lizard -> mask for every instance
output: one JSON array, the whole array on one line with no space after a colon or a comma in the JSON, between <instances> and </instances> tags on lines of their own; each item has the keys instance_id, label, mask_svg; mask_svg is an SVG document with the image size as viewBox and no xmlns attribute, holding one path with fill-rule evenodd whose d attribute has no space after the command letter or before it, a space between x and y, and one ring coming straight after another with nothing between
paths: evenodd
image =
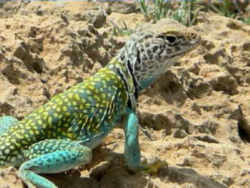
<instances>
[{"instance_id":1,"label":"lizard","mask_svg":"<svg viewBox=\"0 0 250 188\"><path fill-rule=\"evenodd\" d=\"M46 103L29 114L19 121L11 116L2 116L0 119L0 167L6 167L11 166L18 167L18 175L29 188L34 186L48 188L57 188L55 184L42 176L42 174L59 173L90 162L92 158L92 150L99 145L101 142L123 117L125 117L124 126L125 139L124 154L126 165L130 170L137 171L147 166L141 163L141 155L138 138L139 122L136 110L137 104L137 98L141 91L147 88L173 65L181 57L198 46L201 39L199 35L193 31L173 29L170 28L159 33L155 32L138 32L134 33L110 62L91 76L62 93L58 94L53 97Z\"/></svg>"}]
</instances>

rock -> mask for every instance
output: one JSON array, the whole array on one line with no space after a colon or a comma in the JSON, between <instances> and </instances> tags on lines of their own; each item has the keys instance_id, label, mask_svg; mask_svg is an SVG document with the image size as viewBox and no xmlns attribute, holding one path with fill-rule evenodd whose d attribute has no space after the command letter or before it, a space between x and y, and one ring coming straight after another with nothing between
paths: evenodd
<instances>
[{"instance_id":1,"label":"rock","mask_svg":"<svg viewBox=\"0 0 250 188\"><path fill-rule=\"evenodd\" d=\"M106 21L106 16L104 12L105 11L99 10L101 11L89 11L86 16L87 20L95 26L93 27L99 28L103 27L105 25Z\"/></svg>"},{"instance_id":2,"label":"rock","mask_svg":"<svg viewBox=\"0 0 250 188\"><path fill-rule=\"evenodd\" d=\"M185 91L187 96L191 98L201 98L202 96L209 95L212 91L212 89L210 83L202 78L203 77L197 76L196 75L186 72L181 74L181 83L183 84L184 90Z\"/></svg>"},{"instance_id":3,"label":"rock","mask_svg":"<svg viewBox=\"0 0 250 188\"><path fill-rule=\"evenodd\" d=\"M111 12L115 12L125 14L127 14L135 12L137 8L136 9L136 5L135 3L123 2L112 2L108 5L110 6Z\"/></svg>"},{"instance_id":4,"label":"rock","mask_svg":"<svg viewBox=\"0 0 250 188\"><path fill-rule=\"evenodd\" d=\"M14 106L10 105L11 104L4 102L6 103L0 103L1 110L0 111L1 114L13 114L14 112Z\"/></svg>"},{"instance_id":5,"label":"rock","mask_svg":"<svg viewBox=\"0 0 250 188\"><path fill-rule=\"evenodd\" d=\"M231 76L228 74L224 72L220 72L222 73L217 74L213 79L209 80L210 83L214 89L214 90L219 91L224 91L226 93L230 94L234 94L238 93L237 88L237 83L235 79Z\"/></svg>"},{"instance_id":6,"label":"rock","mask_svg":"<svg viewBox=\"0 0 250 188\"><path fill-rule=\"evenodd\" d=\"M150 112L142 111L140 111L140 121L142 125L146 126L150 127L149 126L157 130L162 129L169 129L173 126L172 121L174 121L174 117L170 116L173 114L169 114L170 118L168 118L163 114L165 113L158 113L154 114Z\"/></svg>"},{"instance_id":7,"label":"rock","mask_svg":"<svg viewBox=\"0 0 250 188\"><path fill-rule=\"evenodd\" d=\"M240 175L243 176L250 175L250 170L248 169L242 169Z\"/></svg>"},{"instance_id":8,"label":"rock","mask_svg":"<svg viewBox=\"0 0 250 188\"><path fill-rule=\"evenodd\" d=\"M103 162L102 162L93 168L90 173L90 176L96 179L100 179L103 175L104 176L108 168L110 168L111 164L110 161L105 161Z\"/></svg>"},{"instance_id":9,"label":"rock","mask_svg":"<svg viewBox=\"0 0 250 188\"><path fill-rule=\"evenodd\" d=\"M242 116L241 115L241 119L239 119L239 128L241 129L241 133L244 139L245 138L247 141L250 137L250 116L245 113L248 112L241 109L243 108L240 108Z\"/></svg>"},{"instance_id":10,"label":"rock","mask_svg":"<svg viewBox=\"0 0 250 188\"><path fill-rule=\"evenodd\" d=\"M214 135L216 132L219 126L218 122L210 120L205 120L201 125L197 126L198 130L200 133L204 133Z\"/></svg>"},{"instance_id":11,"label":"rock","mask_svg":"<svg viewBox=\"0 0 250 188\"><path fill-rule=\"evenodd\" d=\"M187 136L188 134L183 130L177 129L179 130L174 131L173 136L173 137L178 138L183 138Z\"/></svg>"},{"instance_id":12,"label":"rock","mask_svg":"<svg viewBox=\"0 0 250 188\"><path fill-rule=\"evenodd\" d=\"M206 81L211 85L214 90L218 91L222 91L228 94L235 94L238 92L237 89L238 85L237 82L234 77L231 76L230 73L227 72L223 70L223 69L216 65L209 65L202 69L201 68L200 74L206 77Z\"/></svg>"},{"instance_id":13,"label":"rock","mask_svg":"<svg viewBox=\"0 0 250 188\"><path fill-rule=\"evenodd\" d=\"M219 141L215 138L213 136L207 135L198 135L196 136L195 137L195 138L201 141L207 142L210 143L219 143Z\"/></svg>"},{"instance_id":14,"label":"rock","mask_svg":"<svg viewBox=\"0 0 250 188\"><path fill-rule=\"evenodd\" d=\"M244 186L248 187L250 185L250 181L249 178L247 179L242 180L239 184L241 185L239 186Z\"/></svg>"},{"instance_id":15,"label":"rock","mask_svg":"<svg viewBox=\"0 0 250 188\"><path fill-rule=\"evenodd\" d=\"M33 70L37 72L38 73L42 73L42 72L45 67L45 63L42 58L35 54L32 54L31 50L30 52L30 47L23 41L19 41L13 53L14 56L22 60L26 66L29 70Z\"/></svg>"},{"instance_id":16,"label":"rock","mask_svg":"<svg viewBox=\"0 0 250 188\"><path fill-rule=\"evenodd\" d=\"M226 186L228 187L232 185L233 183L233 181L231 177L229 177L218 174L218 175L211 176L211 178L218 181L218 180Z\"/></svg>"},{"instance_id":17,"label":"rock","mask_svg":"<svg viewBox=\"0 0 250 188\"><path fill-rule=\"evenodd\" d=\"M216 187L217 188L225 188L227 187L222 184L218 183L218 182L202 176L192 169L190 168L182 168L170 167L167 176L170 181L177 182L186 182L191 183L196 186L194 187L202 188L200 187L212 188Z\"/></svg>"}]
</instances>

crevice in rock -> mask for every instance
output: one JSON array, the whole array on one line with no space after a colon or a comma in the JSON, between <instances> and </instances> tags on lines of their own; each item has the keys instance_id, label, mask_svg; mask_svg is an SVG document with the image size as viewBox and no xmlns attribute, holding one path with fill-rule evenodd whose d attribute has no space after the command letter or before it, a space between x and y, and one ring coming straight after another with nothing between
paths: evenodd
<instances>
[{"instance_id":1,"label":"crevice in rock","mask_svg":"<svg viewBox=\"0 0 250 188\"><path fill-rule=\"evenodd\" d=\"M246 121L245 121L242 119L238 121L238 133L243 142L247 142L250 143L250 135L244 128L246 124Z\"/></svg>"}]
</instances>

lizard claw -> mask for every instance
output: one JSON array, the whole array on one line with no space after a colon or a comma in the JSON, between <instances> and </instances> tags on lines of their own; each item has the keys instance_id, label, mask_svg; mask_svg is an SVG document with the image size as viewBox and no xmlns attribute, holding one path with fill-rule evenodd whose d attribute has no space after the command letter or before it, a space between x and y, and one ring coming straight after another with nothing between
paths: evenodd
<instances>
[{"instance_id":1,"label":"lizard claw","mask_svg":"<svg viewBox=\"0 0 250 188\"><path fill-rule=\"evenodd\" d=\"M157 157L149 157L147 158L143 156L142 159L142 161L140 165L134 168L130 167L127 166L130 173L136 173L140 172L145 173L151 175L156 175L159 171L159 169L163 168L167 168L168 166L167 162L162 160Z\"/></svg>"},{"instance_id":2,"label":"lizard claw","mask_svg":"<svg viewBox=\"0 0 250 188\"><path fill-rule=\"evenodd\" d=\"M168 166L167 162L162 160L157 157L149 157L151 158L145 159L143 160L141 164L141 170L147 174L154 175L156 175L161 168L166 167L164 168L168 167Z\"/></svg>"}]
</instances>

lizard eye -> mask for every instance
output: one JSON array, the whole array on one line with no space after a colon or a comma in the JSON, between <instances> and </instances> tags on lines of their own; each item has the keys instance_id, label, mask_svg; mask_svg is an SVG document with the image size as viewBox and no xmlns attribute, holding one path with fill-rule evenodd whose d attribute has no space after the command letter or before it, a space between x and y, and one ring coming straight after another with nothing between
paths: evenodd
<instances>
[{"instance_id":1,"label":"lizard eye","mask_svg":"<svg viewBox=\"0 0 250 188\"><path fill-rule=\"evenodd\" d=\"M169 43L174 43L176 41L176 37L174 36L169 36L171 35L167 36L166 35L166 39L167 39Z\"/></svg>"}]
</instances>

